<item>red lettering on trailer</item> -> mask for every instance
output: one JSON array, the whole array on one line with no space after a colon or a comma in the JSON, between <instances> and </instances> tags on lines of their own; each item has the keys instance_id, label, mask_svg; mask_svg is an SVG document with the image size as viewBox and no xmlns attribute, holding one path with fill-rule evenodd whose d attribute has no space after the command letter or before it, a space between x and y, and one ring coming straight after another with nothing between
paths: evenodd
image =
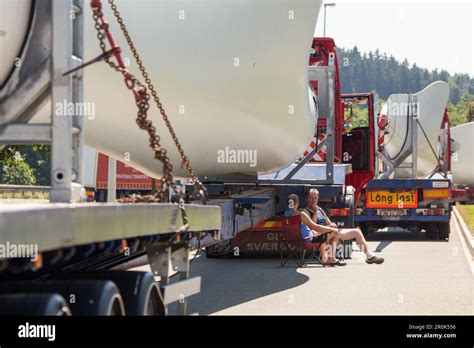
<instances>
[{"instance_id":1,"label":"red lettering on trailer","mask_svg":"<svg viewBox=\"0 0 474 348\"><path fill-rule=\"evenodd\" d=\"M116 185L117 189L134 190L152 190L151 178L143 173L133 168L128 166L122 162L117 161ZM108 185L108 157L100 152L98 156L97 166L96 189L107 189ZM159 186L159 182L157 182L157 189Z\"/></svg>"}]
</instances>

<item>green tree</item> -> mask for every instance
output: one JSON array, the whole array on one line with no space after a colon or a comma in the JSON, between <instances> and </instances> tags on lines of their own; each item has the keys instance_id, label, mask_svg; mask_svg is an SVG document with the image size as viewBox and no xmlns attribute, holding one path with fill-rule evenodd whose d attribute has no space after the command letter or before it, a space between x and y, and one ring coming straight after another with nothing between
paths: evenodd
<instances>
[{"instance_id":1,"label":"green tree","mask_svg":"<svg viewBox=\"0 0 474 348\"><path fill-rule=\"evenodd\" d=\"M26 163L33 171L37 186L38 185L46 186L50 185L50 145L38 145L28 146L8 146L1 150L0 151L0 165L11 163L8 161L13 161L17 153L23 158Z\"/></svg>"},{"instance_id":2,"label":"green tree","mask_svg":"<svg viewBox=\"0 0 474 348\"><path fill-rule=\"evenodd\" d=\"M464 123L468 121L468 116L470 108L470 104L474 102L474 96L467 93L464 93L461 98L459 102L456 104L449 102L448 107L449 118L452 126L456 126Z\"/></svg>"},{"instance_id":3,"label":"green tree","mask_svg":"<svg viewBox=\"0 0 474 348\"><path fill-rule=\"evenodd\" d=\"M36 180L33 169L26 163L24 159L18 151L12 156L9 156L1 162L0 173L0 182L4 184L21 185L36 185ZM11 151L8 152L11 154Z\"/></svg>"},{"instance_id":4,"label":"green tree","mask_svg":"<svg viewBox=\"0 0 474 348\"><path fill-rule=\"evenodd\" d=\"M450 100L453 104L457 104L465 93L474 95L474 79L467 74L455 74L451 76L447 71L436 69L432 71L418 67L416 64L410 64L406 59L402 62L377 50L375 52L361 53L355 45L352 49L337 48L337 53L340 63L343 58L347 58L348 64L339 64L342 93L366 92L373 90L377 90L380 96L385 99L390 95L394 93L414 93L424 88L434 81L441 80L449 83L450 89Z\"/></svg>"},{"instance_id":5,"label":"green tree","mask_svg":"<svg viewBox=\"0 0 474 348\"><path fill-rule=\"evenodd\" d=\"M28 164L34 171L35 176L37 181L36 184L39 185L46 186L50 185L50 145L34 145L32 146L21 146L19 150L25 160Z\"/></svg>"}]
</instances>

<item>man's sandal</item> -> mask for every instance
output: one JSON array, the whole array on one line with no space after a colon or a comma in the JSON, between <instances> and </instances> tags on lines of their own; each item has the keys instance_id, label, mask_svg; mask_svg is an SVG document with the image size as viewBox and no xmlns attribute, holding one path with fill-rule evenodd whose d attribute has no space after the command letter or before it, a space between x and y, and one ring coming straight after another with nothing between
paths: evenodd
<instances>
[{"instance_id":1,"label":"man's sandal","mask_svg":"<svg viewBox=\"0 0 474 348\"><path fill-rule=\"evenodd\" d=\"M325 262L327 263L321 262L321 265L324 267L334 267L336 264L336 262Z\"/></svg>"}]
</instances>

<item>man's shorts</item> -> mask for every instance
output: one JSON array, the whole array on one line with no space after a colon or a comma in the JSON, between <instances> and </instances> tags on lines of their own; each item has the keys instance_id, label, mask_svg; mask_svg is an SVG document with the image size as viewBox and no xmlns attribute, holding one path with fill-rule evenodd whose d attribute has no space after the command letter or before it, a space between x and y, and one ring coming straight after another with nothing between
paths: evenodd
<instances>
[{"instance_id":1,"label":"man's shorts","mask_svg":"<svg viewBox=\"0 0 474 348\"><path fill-rule=\"evenodd\" d=\"M321 243L327 241L327 234L325 233L326 234L321 234L315 237L314 236L310 243Z\"/></svg>"}]
</instances>

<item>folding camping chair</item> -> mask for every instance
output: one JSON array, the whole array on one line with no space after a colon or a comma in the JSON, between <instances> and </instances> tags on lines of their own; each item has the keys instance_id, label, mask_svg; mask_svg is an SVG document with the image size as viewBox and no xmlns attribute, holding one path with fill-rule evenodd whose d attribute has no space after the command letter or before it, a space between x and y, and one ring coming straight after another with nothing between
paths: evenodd
<instances>
[{"instance_id":1,"label":"folding camping chair","mask_svg":"<svg viewBox=\"0 0 474 348\"><path fill-rule=\"evenodd\" d=\"M289 260L294 260L298 267L303 267L315 260L321 263L319 256L319 248L321 244L320 242L316 243L306 241L313 238L312 237L303 240L300 233L301 223L300 215L295 216L283 219L282 230L279 236L280 262L280 267L284 267ZM310 253L308 258L305 257L307 251ZM284 259L284 253L287 252L286 259Z\"/></svg>"}]
</instances>

